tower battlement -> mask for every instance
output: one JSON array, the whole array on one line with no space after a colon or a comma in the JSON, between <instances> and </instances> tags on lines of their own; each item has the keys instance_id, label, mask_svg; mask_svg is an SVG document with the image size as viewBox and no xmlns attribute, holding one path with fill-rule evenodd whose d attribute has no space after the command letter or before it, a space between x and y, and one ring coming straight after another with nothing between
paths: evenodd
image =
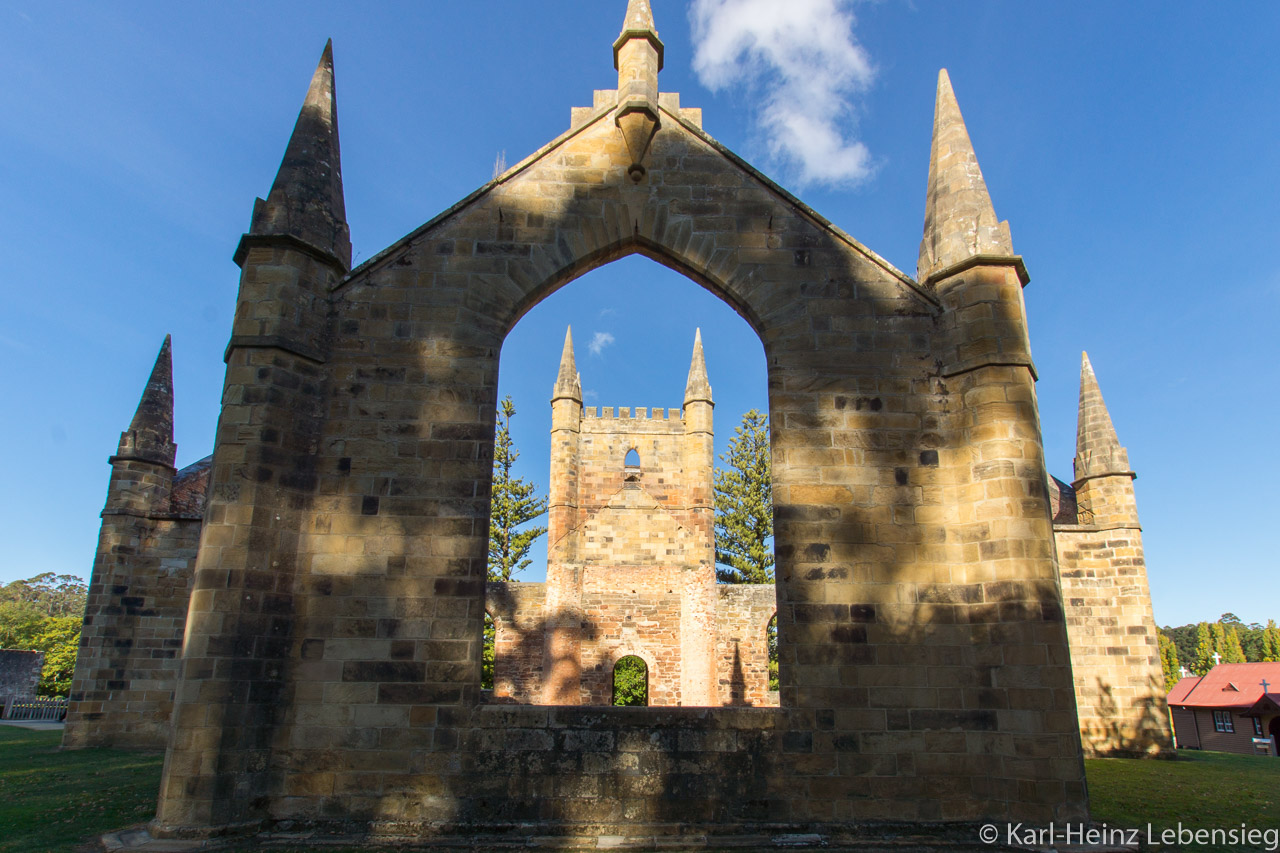
<instances>
[{"instance_id":1,"label":"tower battlement","mask_svg":"<svg viewBox=\"0 0 1280 853\"><path fill-rule=\"evenodd\" d=\"M616 416L614 407L585 407L582 416L583 426L590 424L599 428L602 424L615 424L619 421L653 421L674 423L678 422L683 423L683 411L680 407L666 409L659 407L648 408L640 407L633 409L629 407L620 407L616 409Z\"/></svg>"}]
</instances>

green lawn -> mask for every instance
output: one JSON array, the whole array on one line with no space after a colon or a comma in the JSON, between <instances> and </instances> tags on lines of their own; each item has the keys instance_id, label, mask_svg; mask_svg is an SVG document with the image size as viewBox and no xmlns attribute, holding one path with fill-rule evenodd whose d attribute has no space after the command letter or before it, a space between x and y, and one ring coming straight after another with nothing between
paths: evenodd
<instances>
[{"instance_id":1,"label":"green lawn","mask_svg":"<svg viewBox=\"0 0 1280 853\"><path fill-rule=\"evenodd\" d=\"M51 853L76 850L85 841L106 832L148 820L154 815L163 755L103 749L60 752L61 731L32 731L6 726L0 728L0 852L9 853Z\"/></svg>"},{"instance_id":2,"label":"green lawn","mask_svg":"<svg viewBox=\"0 0 1280 853\"><path fill-rule=\"evenodd\" d=\"M1085 761L1094 821L1112 826L1143 827L1150 823L1157 831L1179 827L1204 828L1239 828L1242 823L1249 827L1280 833L1280 759L1183 750L1176 760L1152 760L1098 759ZM1183 849L1193 851L1277 850L1265 841L1258 846L1188 845Z\"/></svg>"},{"instance_id":3,"label":"green lawn","mask_svg":"<svg viewBox=\"0 0 1280 853\"><path fill-rule=\"evenodd\" d=\"M101 833L144 822L153 816L162 760L161 755L102 749L59 752L61 732L36 732L0 726L0 853L77 853ZM1143 827L1151 823L1157 831L1182 825L1197 828L1246 826L1280 832L1280 760L1186 751L1173 761L1102 759L1086 761L1094 821L1114 827ZM1188 851L1267 850L1266 844L1253 847L1187 846Z\"/></svg>"}]
</instances>

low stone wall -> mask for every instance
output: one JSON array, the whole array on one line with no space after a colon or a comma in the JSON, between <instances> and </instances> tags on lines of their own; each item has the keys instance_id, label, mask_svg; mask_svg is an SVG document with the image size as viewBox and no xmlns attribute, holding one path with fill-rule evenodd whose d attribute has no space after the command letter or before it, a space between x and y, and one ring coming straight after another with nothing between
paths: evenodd
<instances>
[{"instance_id":1,"label":"low stone wall","mask_svg":"<svg viewBox=\"0 0 1280 853\"><path fill-rule=\"evenodd\" d=\"M0 650L0 702L9 697L26 698L35 696L43 666L45 653L41 651L13 650Z\"/></svg>"},{"instance_id":2,"label":"low stone wall","mask_svg":"<svg viewBox=\"0 0 1280 853\"><path fill-rule=\"evenodd\" d=\"M780 777L773 771L783 744L780 713L763 709L694 708L601 708L482 706L470 712L459 774L466 791L454 804L460 821L487 825L536 821L544 834L549 827L595 835L626 834L638 824L652 828L670 825L674 834L682 827L733 826L740 829L767 821L786 819L770 789Z\"/></svg>"}]
</instances>

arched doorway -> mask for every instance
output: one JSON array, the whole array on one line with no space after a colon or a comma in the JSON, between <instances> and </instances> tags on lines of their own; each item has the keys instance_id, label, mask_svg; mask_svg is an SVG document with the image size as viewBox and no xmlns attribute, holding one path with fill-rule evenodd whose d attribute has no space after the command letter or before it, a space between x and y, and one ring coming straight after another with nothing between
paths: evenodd
<instances>
[{"instance_id":1,"label":"arched doorway","mask_svg":"<svg viewBox=\"0 0 1280 853\"><path fill-rule=\"evenodd\" d=\"M644 660L638 656L628 655L619 659L614 666L612 676L612 705L630 707L649 705L649 670Z\"/></svg>"},{"instance_id":2,"label":"arched doorway","mask_svg":"<svg viewBox=\"0 0 1280 853\"><path fill-rule=\"evenodd\" d=\"M509 420L522 481L536 484L551 504L547 515L528 523L548 530L530 546L531 565L520 577L524 601L534 609L512 613L503 625L520 635L514 647L523 659L505 659L499 665L512 673L512 701L536 704L612 704L612 661L638 644L661 656L664 678L647 692L649 706L716 706L728 704L734 662L725 649L739 636L761 653L760 616L778 609L772 584L760 586L755 595L726 597L716 590L717 519L715 486L746 413L768 409L767 368L759 338L742 317L686 276L634 254L590 272L551 295L521 318L503 343L498 392L504 406L510 396L520 416ZM512 596L513 587L488 584L485 597ZM764 685L753 682L755 704L766 704ZM495 466L494 502L509 498L499 491ZM757 497L760 506L772 506L768 494Z\"/></svg>"}]
</instances>

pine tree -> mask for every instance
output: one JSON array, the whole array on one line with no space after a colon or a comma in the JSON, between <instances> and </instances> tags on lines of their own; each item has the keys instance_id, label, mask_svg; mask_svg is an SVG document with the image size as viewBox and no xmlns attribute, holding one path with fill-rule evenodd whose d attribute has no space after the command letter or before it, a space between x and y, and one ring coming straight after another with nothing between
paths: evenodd
<instances>
[{"instance_id":1,"label":"pine tree","mask_svg":"<svg viewBox=\"0 0 1280 853\"><path fill-rule=\"evenodd\" d=\"M527 555L533 543L548 530L544 527L518 528L547 512L547 498L536 496L537 486L511 474L518 455L510 434L510 421L516 412L511 396L507 396L500 403L494 450L488 565L487 576L490 581L510 581L513 575L527 568L533 562Z\"/></svg>"},{"instance_id":2,"label":"pine tree","mask_svg":"<svg viewBox=\"0 0 1280 853\"><path fill-rule=\"evenodd\" d=\"M1198 675L1204 676L1214 665L1213 656L1215 650L1211 632L1207 623L1202 622L1197 625L1195 654L1194 663L1191 669Z\"/></svg>"},{"instance_id":3,"label":"pine tree","mask_svg":"<svg viewBox=\"0 0 1280 853\"><path fill-rule=\"evenodd\" d=\"M1264 636L1264 654L1263 661L1268 662L1280 662L1280 628L1278 628L1274 620L1268 620Z\"/></svg>"},{"instance_id":4,"label":"pine tree","mask_svg":"<svg viewBox=\"0 0 1280 853\"><path fill-rule=\"evenodd\" d=\"M1165 686L1166 691L1172 690L1173 686L1181 679L1181 671L1176 647L1171 638L1162 631L1158 631L1158 640Z\"/></svg>"},{"instance_id":5,"label":"pine tree","mask_svg":"<svg viewBox=\"0 0 1280 853\"><path fill-rule=\"evenodd\" d=\"M728 451L719 458L730 467L715 472L715 552L717 580L729 583L772 583L774 579L772 478L771 474L768 417L757 410L753 409L746 413L729 444Z\"/></svg>"},{"instance_id":6,"label":"pine tree","mask_svg":"<svg viewBox=\"0 0 1280 853\"><path fill-rule=\"evenodd\" d=\"M1246 662L1246 658L1242 649L1237 630L1235 626L1229 626L1225 633L1222 655L1223 662L1230 663L1242 663Z\"/></svg>"}]
</instances>

